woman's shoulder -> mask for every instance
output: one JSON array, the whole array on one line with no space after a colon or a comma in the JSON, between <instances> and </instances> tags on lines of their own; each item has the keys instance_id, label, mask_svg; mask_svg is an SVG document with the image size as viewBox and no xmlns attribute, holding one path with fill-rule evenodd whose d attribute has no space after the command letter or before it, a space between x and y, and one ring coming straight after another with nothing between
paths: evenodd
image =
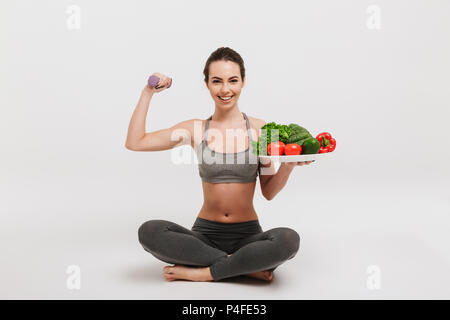
<instances>
[{"instance_id":1,"label":"woman's shoulder","mask_svg":"<svg viewBox=\"0 0 450 320\"><path fill-rule=\"evenodd\" d=\"M197 118L194 118L187 120L189 128L191 134L194 139L200 139L200 141L203 137L203 133L206 127L206 119Z\"/></svg>"},{"instance_id":2,"label":"woman's shoulder","mask_svg":"<svg viewBox=\"0 0 450 320\"><path fill-rule=\"evenodd\" d=\"M262 119L257 118L247 115L250 122L250 126L255 132L257 136L255 136L252 134L254 140L261 136L261 127L265 125L267 123Z\"/></svg>"},{"instance_id":3,"label":"woman's shoulder","mask_svg":"<svg viewBox=\"0 0 450 320\"><path fill-rule=\"evenodd\" d=\"M252 125L253 126L259 129L260 128L265 124L267 123L262 119L261 119L247 115L249 120Z\"/></svg>"}]
</instances>

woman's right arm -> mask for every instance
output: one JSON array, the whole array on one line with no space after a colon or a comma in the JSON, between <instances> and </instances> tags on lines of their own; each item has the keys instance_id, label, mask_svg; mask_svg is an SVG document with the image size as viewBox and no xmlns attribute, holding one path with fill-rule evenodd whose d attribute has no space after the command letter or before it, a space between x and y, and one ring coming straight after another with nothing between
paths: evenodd
<instances>
[{"instance_id":1,"label":"woman's right arm","mask_svg":"<svg viewBox=\"0 0 450 320\"><path fill-rule=\"evenodd\" d=\"M161 81L159 85L164 84L164 87L159 89L151 88L147 85L143 89L139 100L135 110L134 110L128 129L127 139L125 145L126 148L133 151L158 151L171 149L176 146L191 143L191 129L193 120L189 120L181 122L169 128L151 132L145 133L146 119L151 99L154 93L164 90L170 83L170 79L159 74L155 74L161 77Z\"/></svg>"}]
</instances>

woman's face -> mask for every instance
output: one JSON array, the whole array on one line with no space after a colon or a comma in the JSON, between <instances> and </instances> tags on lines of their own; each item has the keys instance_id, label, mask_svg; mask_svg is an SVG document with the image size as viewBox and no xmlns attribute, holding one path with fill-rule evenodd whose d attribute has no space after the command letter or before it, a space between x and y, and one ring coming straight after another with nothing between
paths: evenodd
<instances>
[{"instance_id":1,"label":"woman's face","mask_svg":"<svg viewBox=\"0 0 450 320\"><path fill-rule=\"evenodd\" d=\"M232 61L224 61L223 60L212 62L209 67L209 77L207 86L216 104L216 106L229 109L235 105L240 95L241 90L244 86L245 80L241 79L239 64ZM232 97L227 101L223 101L220 97Z\"/></svg>"}]
</instances>

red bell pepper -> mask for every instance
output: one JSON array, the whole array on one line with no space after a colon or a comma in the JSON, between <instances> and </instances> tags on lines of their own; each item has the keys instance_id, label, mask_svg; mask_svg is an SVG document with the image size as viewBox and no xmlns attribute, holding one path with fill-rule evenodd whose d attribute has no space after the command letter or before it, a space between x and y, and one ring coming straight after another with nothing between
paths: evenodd
<instances>
[{"instance_id":1,"label":"red bell pepper","mask_svg":"<svg viewBox=\"0 0 450 320\"><path fill-rule=\"evenodd\" d=\"M334 151L336 146L336 140L332 137L330 133L326 132L321 132L323 133L318 134L316 138L320 143L320 146L319 153L325 153Z\"/></svg>"}]
</instances>

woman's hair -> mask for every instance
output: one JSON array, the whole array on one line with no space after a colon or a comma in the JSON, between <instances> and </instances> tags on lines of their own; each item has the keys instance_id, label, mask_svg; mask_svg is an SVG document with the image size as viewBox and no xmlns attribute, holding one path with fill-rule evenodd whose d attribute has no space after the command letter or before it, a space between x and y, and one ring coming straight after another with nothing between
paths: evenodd
<instances>
[{"instance_id":1,"label":"woman's hair","mask_svg":"<svg viewBox=\"0 0 450 320\"><path fill-rule=\"evenodd\" d=\"M245 77L245 71L244 62L241 56L237 52L232 49L228 47L221 47L214 51L209 57L207 61L203 72L205 77L204 80L207 84L209 80L209 67L212 62L223 60L226 61L232 61L238 64L240 68L241 78L243 81Z\"/></svg>"}]
</instances>

